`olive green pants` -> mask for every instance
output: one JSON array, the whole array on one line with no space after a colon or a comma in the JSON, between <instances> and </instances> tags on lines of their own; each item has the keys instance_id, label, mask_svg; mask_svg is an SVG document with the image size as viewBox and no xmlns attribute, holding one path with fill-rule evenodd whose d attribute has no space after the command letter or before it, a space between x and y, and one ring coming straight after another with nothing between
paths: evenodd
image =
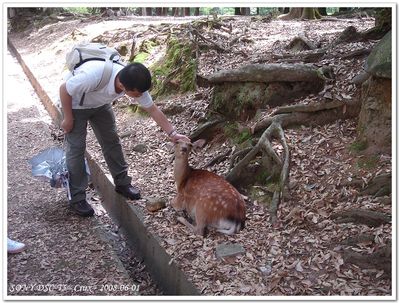
<instances>
[{"instance_id":1,"label":"olive green pants","mask_svg":"<svg viewBox=\"0 0 399 303\"><path fill-rule=\"evenodd\" d=\"M101 147L104 157L114 181L114 185L127 185L131 183L131 179L128 175L128 166L124 158L120 140L116 130L115 117L111 105L107 104L97 108L89 109L73 109L74 124L71 132L66 134L66 161L69 177L69 184L71 196L70 203L76 203L86 198L86 189L88 185L88 177L85 164L85 158L87 127L88 122L89 122L98 141Z\"/></svg>"}]
</instances>

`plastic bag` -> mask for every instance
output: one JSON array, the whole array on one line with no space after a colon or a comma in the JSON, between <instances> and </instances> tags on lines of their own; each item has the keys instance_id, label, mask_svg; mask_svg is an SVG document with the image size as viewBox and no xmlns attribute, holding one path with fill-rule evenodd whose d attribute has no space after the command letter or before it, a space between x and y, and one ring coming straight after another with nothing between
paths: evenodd
<instances>
[{"instance_id":1,"label":"plastic bag","mask_svg":"<svg viewBox=\"0 0 399 303\"><path fill-rule=\"evenodd\" d=\"M32 175L46 181L49 181L51 187L55 188L59 188L66 187L68 194L68 199L71 200L68 177L68 173L66 165L66 159L64 150L60 148L56 147L51 147L41 152L37 155L32 158L29 162L32 166ZM85 161L86 171L88 175L90 174L86 159Z\"/></svg>"}]
</instances>

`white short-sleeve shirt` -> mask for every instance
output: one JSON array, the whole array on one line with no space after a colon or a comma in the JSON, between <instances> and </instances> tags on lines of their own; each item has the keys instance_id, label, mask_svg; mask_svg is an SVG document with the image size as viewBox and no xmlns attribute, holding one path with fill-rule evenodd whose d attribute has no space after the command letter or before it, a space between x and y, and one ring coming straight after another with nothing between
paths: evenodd
<instances>
[{"instance_id":1,"label":"white short-sleeve shirt","mask_svg":"<svg viewBox=\"0 0 399 303\"><path fill-rule=\"evenodd\" d=\"M66 77L66 89L68 94L72 96L72 109L86 109L99 107L111 103L115 100L124 95L124 92L118 94L115 90L115 78L119 72L124 66L114 63L111 77L109 82L103 89L95 90L101 79L105 63L101 61L96 61L89 61L83 64L74 71L74 76L70 72ZM153 101L151 96L147 90L141 97L134 98L142 107L147 108L153 105ZM84 93L86 93L82 105L79 104Z\"/></svg>"}]
</instances>

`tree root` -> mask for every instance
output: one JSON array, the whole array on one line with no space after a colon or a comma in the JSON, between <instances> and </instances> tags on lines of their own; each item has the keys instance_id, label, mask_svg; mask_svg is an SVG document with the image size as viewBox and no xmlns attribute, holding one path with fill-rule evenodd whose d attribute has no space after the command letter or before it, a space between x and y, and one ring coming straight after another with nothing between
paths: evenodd
<instances>
[{"instance_id":1,"label":"tree root","mask_svg":"<svg viewBox=\"0 0 399 303\"><path fill-rule=\"evenodd\" d=\"M353 237L348 238L340 242L340 244L345 245L352 246L356 245L360 243L373 243L374 241L375 236L371 234L360 234L359 236Z\"/></svg>"},{"instance_id":2,"label":"tree root","mask_svg":"<svg viewBox=\"0 0 399 303\"><path fill-rule=\"evenodd\" d=\"M214 48L218 51L223 52L228 52L230 51L221 46L217 43L199 33L196 29L192 29L192 33L195 37L196 36L202 40L210 44L210 46Z\"/></svg>"},{"instance_id":3,"label":"tree root","mask_svg":"<svg viewBox=\"0 0 399 303\"><path fill-rule=\"evenodd\" d=\"M209 161L209 162L205 164L203 168L206 168L214 165L215 164L219 163L223 161L228 157L231 152L231 149L229 149L229 150L222 154L217 156Z\"/></svg>"},{"instance_id":4,"label":"tree root","mask_svg":"<svg viewBox=\"0 0 399 303\"><path fill-rule=\"evenodd\" d=\"M276 222L277 218L277 211L279 204L283 197L284 186L287 184L288 177L289 171L289 150L288 145L286 142L283 129L282 128L279 124L277 130L279 138L283 146L284 152L284 160L282 169L280 175L280 183L279 190L275 191L273 196L270 210L271 214L271 223L273 224Z\"/></svg>"},{"instance_id":5,"label":"tree root","mask_svg":"<svg viewBox=\"0 0 399 303\"><path fill-rule=\"evenodd\" d=\"M368 56L370 54L372 49L370 48L362 48L364 49L360 49L353 51L341 56L341 59L352 59L356 57Z\"/></svg>"},{"instance_id":6,"label":"tree root","mask_svg":"<svg viewBox=\"0 0 399 303\"><path fill-rule=\"evenodd\" d=\"M284 132L281 126L278 122L273 122L264 132L256 145L248 151L244 158L237 163L229 173L226 178L230 183L235 184L239 180L242 173L251 161L261 152L264 160L269 161L280 168L280 175L279 186L274 192L270 210L271 214L271 222L275 223L277 219L277 211L279 204L283 197L284 188L287 182L289 171L289 149L284 136ZM272 137L277 137L283 146L284 154L284 160L282 161L273 148L271 141Z\"/></svg>"},{"instance_id":7,"label":"tree root","mask_svg":"<svg viewBox=\"0 0 399 303\"><path fill-rule=\"evenodd\" d=\"M387 195L391 193L391 181L392 179L391 174L382 174L377 176L372 180L370 182L360 193L362 195L372 195L376 197Z\"/></svg>"},{"instance_id":8,"label":"tree root","mask_svg":"<svg viewBox=\"0 0 399 303\"><path fill-rule=\"evenodd\" d=\"M351 249L344 250L343 257L345 262L354 264L362 268L375 268L384 270L386 274L391 275L391 266L392 268L391 261L391 241L386 246L382 248L371 254L366 255L355 252Z\"/></svg>"},{"instance_id":9,"label":"tree root","mask_svg":"<svg viewBox=\"0 0 399 303\"><path fill-rule=\"evenodd\" d=\"M323 110L333 109L338 107L342 107L343 104L342 101L334 100L336 101L327 102L323 103L301 104L292 105L286 106L282 106L276 109L273 113L274 114L288 113L297 112L315 112Z\"/></svg>"},{"instance_id":10,"label":"tree root","mask_svg":"<svg viewBox=\"0 0 399 303\"><path fill-rule=\"evenodd\" d=\"M367 210L357 209L353 209L345 211L339 212L331 215L331 218L336 220L337 223L347 223L352 222L356 223L363 224L373 227L377 227L383 224L391 222L391 215L385 213Z\"/></svg>"},{"instance_id":11,"label":"tree root","mask_svg":"<svg viewBox=\"0 0 399 303\"><path fill-rule=\"evenodd\" d=\"M318 103L306 105L300 104L289 106L281 107L274 112L274 116L268 116L259 121L250 128L252 134L260 132L270 126L274 121L278 121L281 125L284 128L297 125L324 125L335 121L338 119L345 119L357 117L360 111L359 101L351 102L345 102L334 100L334 101Z\"/></svg>"},{"instance_id":12,"label":"tree root","mask_svg":"<svg viewBox=\"0 0 399 303\"><path fill-rule=\"evenodd\" d=\"M308 105L300 104L289 106L280 107L270 116L266 117L251 127L250 130L252 134L263 131L262 135L257 143L254 147L237 152L232 155L230 165L231 170L225 178L234 185L238 184L249 164L261 153L263 162L266 163L272 167L276 167L279 172L279 184L278 189L274 192L270 209L271 217L271 222L275 223L277 219L277 212L280 201L283 199L284 188L287 182L289 173L289 149L285 140L283 128L293 125L315 124L322 125L334 121L338 118L349 118L357 116L359 111L359 107L357 102L347 103L335 100L330 102L316 103ZM283 161L274 150L271 141L272 137L276 137L280 142L283 147ZM242 158L234 167L233 164L238 158Z\"/></svg>"}]
</instances>

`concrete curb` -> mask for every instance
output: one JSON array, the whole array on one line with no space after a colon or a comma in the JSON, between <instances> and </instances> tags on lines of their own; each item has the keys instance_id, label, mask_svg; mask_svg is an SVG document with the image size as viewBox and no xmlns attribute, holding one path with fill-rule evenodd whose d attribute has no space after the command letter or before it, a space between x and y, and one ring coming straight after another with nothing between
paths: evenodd
<instances>
[{"instance_id":1,"label":"concrete curb","mask_svg":"<svg viewBox=\"0 0 399 303\"><path fill-rule=\"evenodd\" d=\"M90 154L86 152L86 155L91 174L91 178L96 189L102 198L102 204L116 224L120 226L126 234L132 246L142 258L152 277L165 294L170 295L199 295L200 293L192 283L188 280L186 275L180 270L176 264L161 245L159 239L148 231L143 221L140 209L128 203L125 198L115 192L113 182L96 162ZM7 39L8 45L11 51L21 65L24 71L39 97L55 124L59 126L62 120L62 115L27 65L18 51L10 39Z\"/></svg>"}]
</instances>

